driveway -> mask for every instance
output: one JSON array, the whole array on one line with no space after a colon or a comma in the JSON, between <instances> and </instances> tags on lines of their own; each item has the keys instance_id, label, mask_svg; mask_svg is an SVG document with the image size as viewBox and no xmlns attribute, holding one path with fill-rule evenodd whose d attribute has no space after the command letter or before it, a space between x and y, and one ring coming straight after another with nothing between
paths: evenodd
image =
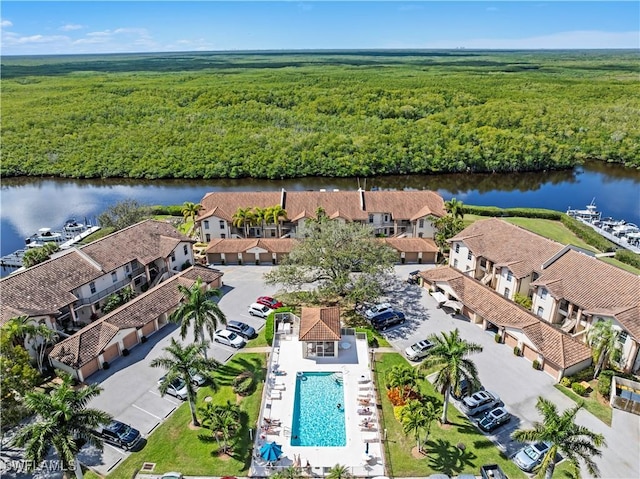
<instances>
[{"instance_id":1,"label":"driveway","mask_svg":"<svg viewBox=\"0 0 640 479\"><path fill-rule=\"evenodd\" d=\"M471 357L478 367L481 382L486 389L497 393L507 408L515 417L508 424L496 430L497 436L490 436L510 457L522 446L509 438L511 432L519 428L530 428L534 421L540 420L535 404L539 395L554 402L560 411L575 406L574 402L555 388L553 379L545 373L533 369L531 363L522 357L515 357L510 347L495 342L493 333L483 331L479 326L471 324L465 317L437 307L437 303L422 287L406 284L408 272L416 269L414 264L395 267L399 281L388 284L386 300L397 306L406 313L408 321L404 324L386 332L385 336L398 351L403 352L406 347L432 334L459 329L462 339L482 345L483 351ZM640 477L640 417L614 409L612 428L606 425L585 410L578 412L577 423L604 435L608 446L602 449L604 455L597 460L602 478L631 478ZM583 470L583 477L589 477L587 472ZM430 266L422 266L423 271Z\"/></svg>"}]
</instances>

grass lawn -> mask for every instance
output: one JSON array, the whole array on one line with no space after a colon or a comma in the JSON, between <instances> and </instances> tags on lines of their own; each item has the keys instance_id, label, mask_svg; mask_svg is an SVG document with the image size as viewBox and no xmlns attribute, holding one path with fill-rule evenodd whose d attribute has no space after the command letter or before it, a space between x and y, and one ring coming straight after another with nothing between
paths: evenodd
<instances>
[{"instance_id":1,"label":"grass lawn","mask_svg":"<svg viewBox=\"0 0 640 479\"><path fill-rule=\"evenodd\" d=\"M632 273L636 275L640 275L640 269L638 269L630 265L617 260L615 258L609 257L601 257L600 260L618 267Z\"/></svg>"},{"instance_id":2,"label":"grass lawn","mask_svg":"<svg viewBox=\"0 0 640 479\"><path fill-rule=\"evenodd\" d=\"M248 341L246 346L247 348L256 347L264 347L269 346L265 338L265 334L266 328L262 328L258 333L258 335L254 338Z\"/></svg>"},{"instance_id":3,"label":"grass lawn","mask_svg":"<svg viewBox=\"0 0 640 479\"><path fill-rule=\"evenodd\" d=\"M215 393L210 386L202 387L198 390L197 408L203 407L205 397L212 396L214 404L225 404L228 400L236 403L237 399L232 387L232 380L242 372L249 370L254 372L258 381L256 390L249 396L242 398L239 402L242 411L241 428L233 446L234 454L230 457L225 455L218 456L218 446L209 429L204 428L192 429L189 425L191 418L188 404L184 403L161 425L150 435L145 446L140 451L132 453L122 464L109 474L109 478L131 479L144 462L156 463L154 473L158 474L170 471L179 471L186 475L215 476L247 476L251 459L251 442L248 430L255 425L258 418L265 375L265 358L263 354L245 354L239 353L228 363L213 373L214 379L220 388Z\"/></svg>"},{"instance_id":4,"label":"grass lawn","mask_svg":"<svg viewBox=\"0 0 640 479\"><path fill-rule=\"evenodd\" d=\"M556 383L555 387L561 392L573 400L577 403L582 402L584 403L584 409L588 411L607 425L611 426L612 418L612 410L607 401L600 396L596 389L597 387L597 380L590 380L591 390L584 396L580 396L571 389Z\"/></svg>"},{"instance_id":5,"label":"grass lawn","mask_svg":"<svg viewBox=\"0 0 640 479\"><path fill-rule=\"evenodd\" d=\"M383 422L387 432L386 455L391 477L400 477L404 476L423 477L436 473L442 473L452 476L467 473L478 475L481 465L497 463L511 479L527 477L515 464L503 455L492 442L477 429L474 425L451 404L448 409L449 425L443 427L434 421L426 448L429 454L417 459L412 455L412 450L415 446L415 438L404 434L401 424L395 419L392 406L385 393L385 375L395 365L407 364L405 359L398 353L377 354L375 370L377 386L381 395ZM442 396L434 390L431 384L425 380L421 385L421 392L425 395L435 396L442 401ZM457 447L459 443L464 444L464 450Z\"/></svg>"}]
</instances>

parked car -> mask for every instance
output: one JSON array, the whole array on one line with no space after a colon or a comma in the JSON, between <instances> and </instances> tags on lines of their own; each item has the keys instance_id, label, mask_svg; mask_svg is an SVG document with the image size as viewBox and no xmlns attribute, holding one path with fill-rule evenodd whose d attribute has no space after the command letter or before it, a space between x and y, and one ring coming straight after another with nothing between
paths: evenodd
<instances>
[{"instance_id":1,"label":"parked car","mask_svg":"<svg viewBox=\"0 0 640 479\"><path fill-rule=\"evenodd\" d=\"M138 430L126 424L116 420L113 420L106 424L99 426L96 430L96 435L102 439L105 442L121 448L125 450L130 450L136 447L142 440L142 436Z\"/></svg>"},{"instance_id":2,"label":"parked car","mask_svg":"<svg viewBox=\"0 0 640 479\"><path fill-rule=\"evenodd\" d=\"M405 354L408 359L413 361L417 361L427 356L428 350L434 346L434 344L428 340L424 339L426 340L419 341L406 348Z\"/></svg>"},{"instance_id":3,"label":"parked car","mask_svg":"<svg viewBox=\"0 0 640 479\"><path fill-rule=\"evenodd\" d=\"M500 401L499 397L494 393L487 391L478 391L470 396L464 397L462 400L461 408L464 413L470 416L472 416L484 411L490 409Z\"/></svg>"},{"instance_id":4,"label":"parked car","mask_svg":"<svg viewBox=\"0 0 640 479\"><path fill-rule=\"evenodd\" d=\"M238 321L232 320L227 322L226 329L233 332L242 337L246 339L250 339L254 337L256 333L255 329L245 323Z\"/></svg>"},{"instance_id":5,"label":"parked car","mask_svg":"<svg viewBox=\"0 0 640 479\"><path fill-rule=\"evenodd\" d=\"M160 479L183 479L183 474L179 472L168 472L164 474L163 474Z\"/></svg>"},{"instance_id":6,"label":"parked car","mask_svg":"<svg viewBox=\"0 0 640 479\"><path fill-rule=\"evenodd\" d=\"M480 468L480 474L482 479L508 479L506 475L502 470L499 465L495 464L491 464L487 465L482 465Z\"/></svg>"},{"instance_id":7,"label":"parked car","mask_svg":"<svg viewBox=\"0 0 640 479\"><path fill-rule=\"evenodd\" d=\"M283 307L283 303L272 297L266 296L261 296L257 298L256 302L267 306L271 309L275 309Z\"/></svg>"},{"instance_id":8,"label":"parked car","mask_svg":"<svg viewBox=\"0 0 640 479\"><path fill-rule=\"evenodd\" d=\"M511 414L503 407L497 407L487 412L478 423L479 427L483 430L488 432L493 430L499 427L500 425L505 424L511 420Z\"/></svg>"},{"instance_id":9,"label":"parked car","mask_svg":"<svg viewBox=\"0 0 640 479\"><path fill-rule=\"evenodd\" d=\"M258 303L254 303L249 306L249 315L254 316L265 318L273 311L269 307L263 304Z\"/></svg>"},{"instance_id":10,"label":"parked car","mask_svg":"<svg viewBox=\"0 0 640 479\"><path fill-rule=\"evenodd\" d=\"M398 311L390 310L377 315L371 321L373 327L378 330L385 330L390 327L395 325L404 323L406 319L404 313Z\"/></svg>"},{"instance_id":11,"label":"parked car","mask_svg":"<svg viewBox=\"0 0 640 479\"><path fill-rule=\"evenodd\" d=\"M373 306L364 312L365 317L370 320L379 315L386 312L393 311L392 305L388 303L382 303Z\"/></svg>"},{"instance_id":12,"label":"parked car","mask_svg":"<svg viewBox=\"0 0 640 479\"><path fill-rule=\"evenodd\" d=\"M547 441L542 442L538 442L524 446L514 457L514 461L519 468L526 472L530 472L542 463L546 454L551 447L551 443Z\"/></svg>"},{"instance_id":13,"label":"parked car","mask_svg":"<svg viewBox=\"0 0 640 479\"><path fill-rule=\"evenodd\" d=\"M410 272L407 279L407 283L412 284L418 284L419 282L419 275L420 271L419 270L415 270L415 271Z\"/></svg>"},{"instance_id":14,"label":"parked car","mask_svg":"<svg viewBox=\"0 0 640 479\"><path fill-rule=\"evenodd\" d=\"M186 383L180 378L176 378L167 386L166 394L168 394L182 400L186 400L188 396ZM157 383L159 387L165 380L166 376L162 376Z\"/></svg>"},{"instance_id":15,"label":"parked car","mask_svg":"<svg viewBox=\"0 0 640 479\"><path fill-rule=\"evenodd\" d=\"M189 372L192 384L196 386L202 386L206 381L206 377L192 369Z\"/></svg>"},{"instance_id":16,"label":"parked car","mask_svg":"<svg viewBox=\"0 0 640 479\"><path fill-rule=\"evenodd\" d=\"M232 331L225 329L220 329L215 332L214 337L214 341L218 342L222 344L230 346L238 349L242 347L246 344L245 340Z\"/></svg>"}]
</instances>

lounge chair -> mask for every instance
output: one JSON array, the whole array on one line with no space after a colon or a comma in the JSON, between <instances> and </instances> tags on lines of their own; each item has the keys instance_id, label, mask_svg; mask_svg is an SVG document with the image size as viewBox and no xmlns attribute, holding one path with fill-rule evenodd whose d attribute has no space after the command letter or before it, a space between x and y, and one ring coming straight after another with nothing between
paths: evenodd
<instances>
[{"instance_id":1,"label":"lounge chair","mask_svg":"<svg viewBox=\"0 0 640 479\"><path fill-rule=\"evenodd\" d=\"M369 407L366 407L362 408L358 408L357 413L360 415L370 415L373 413L371 409Z\"/></svg>"},{"instance_id":2,"label":"lounge chair","mask_svg":"<svg viewBox=\"0 0 640 479\"><path fill-rule=\"evenodd\" d=\"M271 390L269 398L272 400L278 400L282 399L282 395L281 391L277 390Z\"/></svg>"},{"instance_id":3,"label":"lounge chair","mask_svg":"<svg viewBox=\"0 0 640 479\"><path fill-rule=\"evenodd\" d=\"M277 383L275 384L274 384L272 389L275 390L283 391L287 389L286 388L285 384L281 383Z\"/></svg>"}]
</instances>

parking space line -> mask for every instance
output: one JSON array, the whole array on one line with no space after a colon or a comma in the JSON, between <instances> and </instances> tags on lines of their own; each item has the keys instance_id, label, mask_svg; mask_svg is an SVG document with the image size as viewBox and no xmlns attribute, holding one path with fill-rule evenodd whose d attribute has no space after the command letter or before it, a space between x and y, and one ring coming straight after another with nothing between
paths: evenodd
<instances>
[{"instance_id":1,"label":"parking space line","mask_svg":"<svg viewBox=\"0 0 640 479\"><path fill-rule=\"evenodd\" d=\"M119 464L123 459L122 457L121 457L112 465L107 469L107 472L109 472Z\"/></svg>"},{"instance_id":2,"label":"parking space line","mask_svg":"<svg viewBox=\"0 0 640 479\"><path fill-rule=\"evenodd\" d=\"M155 418L161 420L162 418L151 413L140 407L135 404L132 404L132 406L141 411L146 413Z\"/></svg>"}]
</instances>

